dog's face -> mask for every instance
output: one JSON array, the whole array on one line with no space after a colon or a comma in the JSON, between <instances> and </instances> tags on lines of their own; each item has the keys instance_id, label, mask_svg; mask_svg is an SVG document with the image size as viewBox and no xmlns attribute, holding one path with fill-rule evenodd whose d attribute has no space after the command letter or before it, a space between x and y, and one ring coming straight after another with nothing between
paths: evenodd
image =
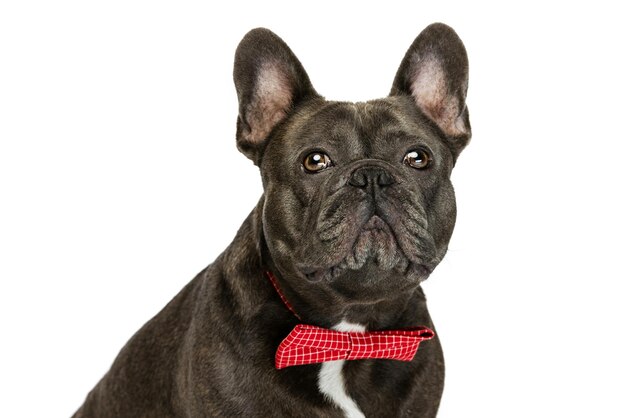
<instances>
[{"instance_id":1,"label":"dog's face","mask_svg":"<svg viewBox=\"0 0 626 418\"><path fill-rule=\"evenodd\" d=\"M424 30L409 49L399 68L389 97L364 103L329 102L316 93L300 63L286 45L275 34L263 29L252 30L242 41L236 54L235 81L240 103L238 147L260 167L264 185L263 232L273 262L283 275L307 284L320 283L351 299L364 302L385 299L415 287L426 278L444 256L455 223L456 207L450 175L457 156L470 139L470 127L465 101L467 86L467 57L461 41L449 27L437 23Z\"/></svg>"}]
</instances>

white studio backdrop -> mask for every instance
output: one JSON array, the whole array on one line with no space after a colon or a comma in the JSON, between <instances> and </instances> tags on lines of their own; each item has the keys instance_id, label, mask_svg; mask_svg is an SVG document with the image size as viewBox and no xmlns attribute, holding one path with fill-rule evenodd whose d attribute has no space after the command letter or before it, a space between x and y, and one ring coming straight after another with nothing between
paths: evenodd
<instances>
[{"instance_id":1,"label":"white studio backdrop","mask_svg":"<svg viewBox=\"0 0 626 418\"><path fill-rule=\"evenodd\" d=\"M124 342L225 248L262 193L258 171L235 147L236 94L232 82L233 53L240 39L251 27L266 26L283 38L300 58L317 90L330 99L361 101L386 95L405 50L424 27L438 20L453 26L465 43L470 61L469 106L474 137L453 172L459 215L448 255L424 286L447 359L447 380L439 417L625 417L626 372L624 326L625 176L622 163L626 151L624 127L624 15L617 3L393 2L168 2L158 1L58 2L5 1L0 4L0 347L0 417L70 416L108 368Z\"/></svg>"}]
</instances>

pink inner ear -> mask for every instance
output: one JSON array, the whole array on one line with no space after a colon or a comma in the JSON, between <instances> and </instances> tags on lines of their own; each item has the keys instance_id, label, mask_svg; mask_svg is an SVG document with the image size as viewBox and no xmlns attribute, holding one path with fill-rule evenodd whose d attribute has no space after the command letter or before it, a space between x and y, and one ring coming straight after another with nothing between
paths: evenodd
<instances>
[{"instance_id":1,"label":"pink inner ear","mask_svg":"<svg viewBox=\"0 0 626 418\"><path fill-rule=\"evenodd\" d=\"M247 121L250 128L249 132L244 132L244 139L250 142L257 143L262 142L276 125L286 117L287 111L291 104L292 98L291 84L286 73L279 63L273 62L265 62L258 71L254 95L247 109Z\"/></svg>"},{"instance_id":2,"label":"pink inner ear","mask_svg":"<svg viewBox=\"0 0 626 418\"><path fill-rule=\"evenodd\" d=\"M417 106L443 130L448 135L454 136L467 134L467 128L463 119L460 114L459 103L459 99L454 95L448 92L445 73L439 61L431 57L421 57L419 62L415 63L415 68L412 75L411 91Z\"/></svg>"}]
</instances>

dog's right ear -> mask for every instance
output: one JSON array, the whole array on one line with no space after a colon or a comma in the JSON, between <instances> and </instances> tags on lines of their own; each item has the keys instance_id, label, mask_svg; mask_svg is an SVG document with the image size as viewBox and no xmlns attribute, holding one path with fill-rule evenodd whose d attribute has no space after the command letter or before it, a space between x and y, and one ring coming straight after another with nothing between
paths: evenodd
<instances>
[{"instance_id":1,"label":"dog's right ear","mask_svg":"<svg viewBox=\"0 0 626 418\"><path fill-rule=\"evenodd\" d=\"M455 160L471 138L471 130L468 111L465 100L468 86L468 59L464 45L453 29L443 23L436 23L429 26L420 33L408 50L398 70L390 94L412 96L415 104L427 117L437 125L445 137Z\"/></svg>"},{"instance_id":2,"label":"dog's right ear","mask_svg":"<svg viewBox=\"0 0 626 418\"><path fill-rule=\"evenodd\" d=\"M282 39L267 29L257 28L247 33L240 43L236 51L233 75L239 102L239 114L237 124L237 145L240 151L258 165L269 136L277 125L281 123L300 102L318 96L300 62Z\"/></svg>"}]
</instances>

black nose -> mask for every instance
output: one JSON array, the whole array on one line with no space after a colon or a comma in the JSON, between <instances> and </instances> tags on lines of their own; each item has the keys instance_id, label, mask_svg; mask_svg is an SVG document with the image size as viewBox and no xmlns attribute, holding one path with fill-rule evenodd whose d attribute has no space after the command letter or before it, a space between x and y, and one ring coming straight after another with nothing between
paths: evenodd
<instances>
[{"instance_id":1,"label":"black nose","mask_svg":"<svg viewBox=\"0 0 626 418\"><path fill-rule=\"evenodd\" d=\"M380 187L380 188L389 186L395 183L395 181L391 175L383 168L375 166L366 166L355 169L347 183L357 188Z\"/></svg>"}]
</instances>

